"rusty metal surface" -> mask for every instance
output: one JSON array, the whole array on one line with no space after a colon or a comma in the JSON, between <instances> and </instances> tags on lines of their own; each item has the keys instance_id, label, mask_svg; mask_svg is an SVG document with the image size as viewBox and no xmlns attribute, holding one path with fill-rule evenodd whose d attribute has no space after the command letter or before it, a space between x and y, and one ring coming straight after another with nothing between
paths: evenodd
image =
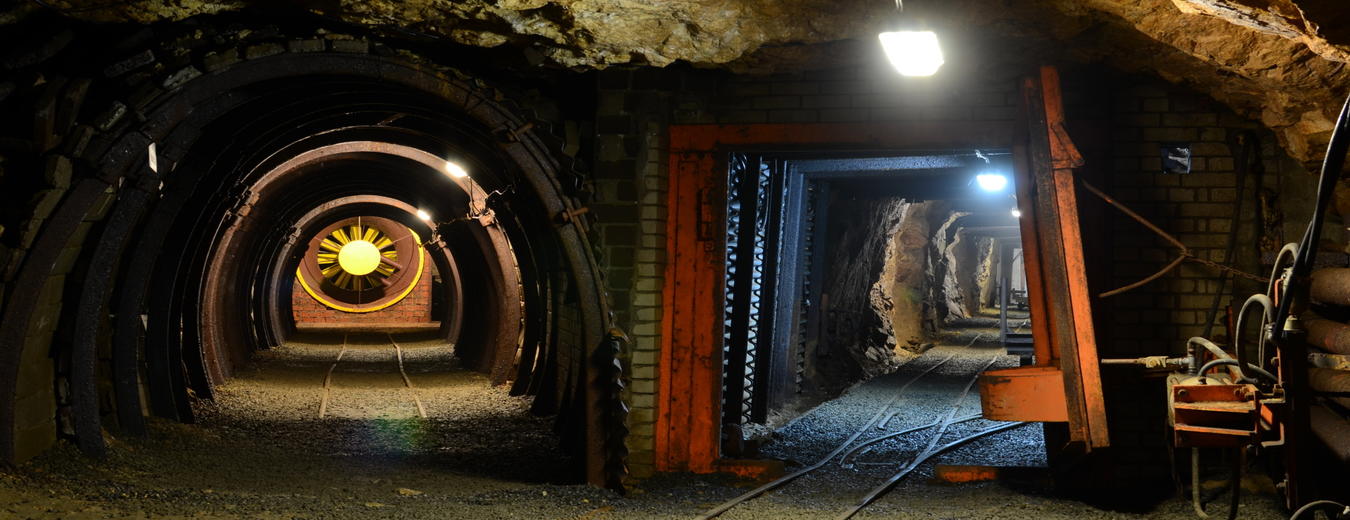
<instances>
[{"instance_id":1,"label":"rusty metal surface","mask_svg":"<svg viewBox=\"0 0 1350 520\"><path fill-rule=\"evenodd\" d=\"M1350 305L1350 268L1325 268L1312 271L1309 289L1309 295L1313 301L1326 304L1341 305Z\"/></svg>"},{"instance_id":2,"label":"rusty metal surface","mask_svg":"<svg viewBox=\"0 0 1350 520\"><path fill-rule=\"evenodd\" d=\"M1313 405L1310 410L1310 422L1312 433L1328 447L1330 451L1338 457L1342 462L1350 463L1350 419L1322 405Z\"/></svg>"},{"instance_id":3,"label":"rusty metal surface","mask_svg":"<svg viewBox=\"0 0 1350 520\"><path fill-rule=\"evenodd\" d=\"M1010 421L1065 422L1069 421L1063 374L1057 367L1031 366L987 371L978 378L983 417L989 420Z\"/></svg>"},{"instance_id":4,"label":"rusty metal surface","mask_svg":"<svg viewBox=\"0 0 1350 520\"><path fill-rule=\"evenodd\" d=\"M1175 374L1168 378L1168 394L1169 420L1174 432L1173 442L1176 447L1234 447L1245 446L1256 440L1258 432L1258 419L1257 388L1248 384L1230 384L1220 379L1201 377L1191 377Z\"/></svg>"},{"instance_id":5,"label":"rusty metal surface","mask_svg":"<svg viewBox=\"0 0 1350 520\"><path fill-rule=\"evenodd\" d=\"M1350 408L1350 371L1315 367L1308 370L1308 385L1314 392L1325 396L1343 407Z\"/></svg>"},{"instance_id":6,"label":"rusty metal surface","mask_svg":"<svg viewBox=\"0 0 1350 520\"><path fill-rule=\"evenodd\" d=\"M1350 355L1350 326L1336 321L1324 319L1312 319L1302 322L1307 330L1307 340L1310 345L1332 353Z\"/></svg>"}]
</instances>

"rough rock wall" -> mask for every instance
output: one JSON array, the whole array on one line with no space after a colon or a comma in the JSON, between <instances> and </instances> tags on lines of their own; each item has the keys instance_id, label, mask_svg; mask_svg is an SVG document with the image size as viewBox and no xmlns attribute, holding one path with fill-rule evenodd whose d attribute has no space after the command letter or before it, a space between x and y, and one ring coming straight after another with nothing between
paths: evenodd
<instances>
[{"instance_id":1,"label":"rough rock wall","mask_svg":"<svg viewBox=\"0 0 1350 520\"><path fill-rule=\"evenodd\" d=\"M910 205L896 233L892 236L887 245L883 271L873 290L882 294L883 298L890 302L889 319L897 344L894 350L897 356L906 357L921 349L928 336L924 329L924 317L930 310L926 302L929 280L926 268L927 250L931 227L929 221L931 214L940 211L938 207L945 203L938 201L929 201Z\"/></svg>"},{"instance_id":2,"label":"rough rock wall","mask_svg":"<svg viewBox=\"0 0 1350 520\"><path fill-rule=\"evenodd\" d=\"M24 2L0 11L0 26L15 23L46 9L88 21L148 23L246 9L360 25L393 37L485 47L516 46L528 61L570 67L604 67L616 64L664 66L678 61L743 70L785 70L875 61L874 35L896 17L891 3L872 0L705 0L678 2L595 0L340 1L317 3L272 3L249 0L210 2L183 0L170 3L151 0L52 0L42 3ZM1015 56L1015 60L1105 62L1126 71L1145 71L1202 90L1247 117L1258 118L1275 131L1292 156L1309 164L1322 152L1349 75L1344 66L1350 59L1350 25L1341 0L1031 0L1025 1L949 0L912 6L908 12L922 17L966 47L950 50L949 68L982 60L993 64Z\"/></svg>"},{"instance_id":3,"label":"rough rock wall","mask_svg":"<svg viewBox=\"0 0 1350 520\"><path fill-rule=\"evenodd\" d=\"M978 261L979 265L974 284L971 288L971 301L976 302L976 309L996 306L997 284L997 273L1000 257L996 241L990 237L979 237L977 241Z\"/></svg>"},{"instance_id":4,"label":"rough rock wall","mask_svg":"<svg viewBox=\"0 0 1350 520\"><path fill-rule=\"evenodd\" d=\"M960 236L954 228L958 219L969 214L965 212L950 212L936 225L929 244L928 259L928 277L936 282L929 287L929 301L933 302L935 318L941 324L950 319L969 315L964 306L958 279L958 263L955 249L960 240Z\"/></svg>"},{"instance_id":5,"label":"rough rock wall","mask_svg":"<svg viewBox=\"0 0 1350 520\"><path fill-rule=\"evenodd\" d=\"M898 362L895 356L896 338L892 329L891 316L894 301L885 291L875 288L885 267L888 246L904 220L910 204L900 199L853 200L844 194L831 202L827 245L828 265L822 290L827 302L823 327L826 333L816 351L815 364L821 386L832 389L880 374L894 368Z\"/></svg>"}]
</instances>

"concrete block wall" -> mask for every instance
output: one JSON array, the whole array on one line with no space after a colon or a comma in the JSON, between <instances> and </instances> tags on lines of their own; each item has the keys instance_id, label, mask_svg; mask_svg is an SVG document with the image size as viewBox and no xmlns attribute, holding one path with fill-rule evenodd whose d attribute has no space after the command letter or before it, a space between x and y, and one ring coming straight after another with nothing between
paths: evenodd
<instances>
[{"instance_id":1,"label":"concrete block wall","mask_svg":"<svg viewBox=\"0 0 1350 520\"><path fill-rule=\"evenodd\" d=\"M292 315L298 325L366 324L423 323L436 321L431 314L432 296L432 283L436 270L427 253L423 252L426 268L416 286L404 299L386 308L366 313L353 313L330 308L316 300L302 288L298 282L294 284L292 294Z\"/></svg>"}]
</instances>

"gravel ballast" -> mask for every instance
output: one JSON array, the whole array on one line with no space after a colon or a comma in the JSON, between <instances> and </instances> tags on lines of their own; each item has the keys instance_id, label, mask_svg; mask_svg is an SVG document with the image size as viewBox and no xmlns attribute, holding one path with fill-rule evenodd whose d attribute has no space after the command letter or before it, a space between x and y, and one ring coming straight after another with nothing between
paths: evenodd
<instances>
[{"instance_id":1,"label":"gravel ballast","mask_svg":"<svg viewBox=\"0 0 1350 520\"><path fill-rule=\"evenodd\" d=\"M508 395L505 388L491 386L484 376L458 367L451 345L403 339L404 367L429 417L422 419L404 383L387 336L349 335L343 361L334 368L326 417L318 418L325 375L342 349L342 338L291 344L261 354L219 390L216 400L196 403L197 424L151 420L149 439L113 439L108 459L87 459L65 442L39 458L0 475L0 518L85 519L276 519L459 518L514 519L689 518L757 484L721 475L665 474L636 483L628 496L576 484L569 470L575 463L560 454L551 419L530 416L528 399ZM859 518L989 519L1194 518L1186 501L1173 498L1141 514L1108 511L1051 494L1048 489L993 482L958 485L937 484L931 479L933 463L1044 466L1041 429L1035 424L992 435L935 458L859 514ZM864 383L779 429L763 449L764 455L788 461L788 471L815 461L857 430L905 381L949 355L957 355L907 389L896 402L897 415L887 425L886 432L926 424L946 413L971 375L1000 350L938 346L895 372ZM878 444L850 470L832 462L817 472L728 511L726 519L832 518L889 475L928 442L931 429ZM1275 497L1249 494L1241 518L1282 518ZM945 440L995 424L981 419L951 426ZM978 396L974 390L961 401L958 416L979 412ZM995 366L1011 366L1017 360L1001 355Z\"/></svg>"}]
</instances>

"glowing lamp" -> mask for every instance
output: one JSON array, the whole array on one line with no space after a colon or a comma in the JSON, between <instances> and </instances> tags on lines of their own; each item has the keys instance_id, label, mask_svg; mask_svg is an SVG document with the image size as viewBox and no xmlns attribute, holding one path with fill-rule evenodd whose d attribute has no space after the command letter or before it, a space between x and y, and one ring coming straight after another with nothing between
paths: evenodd
<instances>
[{"instance_id":1,"label":"glowing lamp","mask_svg":"<svg viewBox=\"0 0 1350 520\"><path fill-rule=\"evenodd\" d=\"M445 172L454 178L463 178L469 175L466 169L459 164L448 160L445 165Z\"/></svg>"},{"instance_id":2,"label":"glowing lamp","mask_svg":"<svg viewBox=\"0 0 1350 520\"><path fill-rule=\"evenodd\" d=\"M989 192L997 192L1002 190L1007 186L1008 180L1006 176L999 174L986 173L977 175L976 180L977 185L983 190Z\"/></svg>"},{"instance_id":3,"label":"glowing lamp","mask_svg":"<svg viewBox=\"0 0 1350 520\"><path fill-rule=\"evenodd\" d=\"M425 222L429 222L432 220L431 215L424 210L418 209L416 212L416 217Z\"/></svg>"},{"instance_id":4,"label":"glowing lamp","mask_svg":"<svg viewBox=\"0 0 1350 520\"><path fill-rule=\"evenodd\" d=\"M1010 213L1012 217L1016 218L1020 218L1022 216L1022 212L1017 208L1012 208Z\"/></svg>"},{"instance_id":5,"label":"glowing lamp","mask_svg":"<svg viewBox=\"0 0 1350 520\"><path fill-rule=\"evenodd\" d=\"M879 40L888 59L892 65L902 76L931 76L945 63L936 34L931 31L894 31L879 33Z\"/></svg>"}]
</instances>

